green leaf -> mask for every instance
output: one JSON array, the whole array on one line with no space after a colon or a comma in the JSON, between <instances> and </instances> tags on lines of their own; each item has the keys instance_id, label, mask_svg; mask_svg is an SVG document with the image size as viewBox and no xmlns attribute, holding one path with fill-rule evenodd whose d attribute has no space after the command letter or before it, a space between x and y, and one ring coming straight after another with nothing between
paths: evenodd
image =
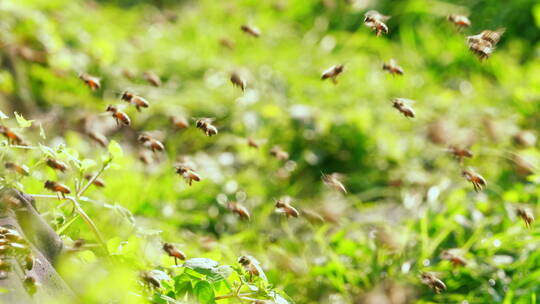
<instances>
[{"instance_id":1,"label":"green leaf","mask_svg":"<svg viewBox=\"0 0 540 304\"><path fill-rule=\"evenodd\" d=\"M123 151L121 146L115 140L111 140L108 146L108 150L112 158L121 158L123 155Z\"/></svg>"},{"instance_id":2,"label":"green leaf","mask_svg":"<svg viewBox=\"0 0 540 304\"><path fill-rule=\"evenodd\" d=\"M210 283L206 281L200 281L195 285L194 289L194 293L199 303L204 304L210 304L215 303L215 296L214 291Z\"/></svg>"},{"instance_id":3,"label":"green leaf","mask_svg":"<svg viewBox=\"0 0 540 304\"><path fill-rule=\"evenodd\" d=\"M24 128L30 127L33 124L31 123L35 120L27 120L21 115L16 112L14 112L16 120L19 126L19 127Z\"/></svg>"},{"instance_id":4,"label":"green leaf","mask_svg":"<svg viewBox=\"0 0 540 304\"><path fill-rule=\"evenodd\" d=\"M226 279L232 274L233 270L231 266L227 265L225 265L212 269L212 273L208 275L208 280L212 282L216 282L221 281Z\"/></svg>"},{"instance_id":5,"label":"green leaf","mask_svg":"<svg viewBox=\"0 0 540 304\"><path fill-rule=\"evenodd\" d=\"M191 293L193 288L193 286L191 280L187 275L183 274L174 278L175 284L175 289L177 297L181 297L187 293Z\"/></svg>"},{"instance_id":6,"label":"green leaf","mask_svg":"<svg viewBox=\"0 0 540 304\"><path fill-rule=\"evenodd\" d=\"M39 123L39 134L41 138L45 140L46 139L46 135L41 123Z\"/></svg>"},{"instance_id":7,"label":"green leaf","mask_svg":"<svg viewBox=\"0 0 540 304\"><path fill-rule=\"evenodd\" d=\"M90 168L96 165L96 162L94 160L90 159L85 159L81 161L80 168L81 171L86 171Z\"/></svg>"},{"instance_id":8,"label":"green leaf","mask_svg":"<svg viewBox=\"0 0 540 304\"><path fill-rule=\"evenodd\" d=\"M211 270L219 265L219 263L211 259L205 258L193 258L188 260L184 263L184 267L186 267L194 270L198 272L205 271L208 273L211 273L207 271Z\"/></svg>"}]
</instances>

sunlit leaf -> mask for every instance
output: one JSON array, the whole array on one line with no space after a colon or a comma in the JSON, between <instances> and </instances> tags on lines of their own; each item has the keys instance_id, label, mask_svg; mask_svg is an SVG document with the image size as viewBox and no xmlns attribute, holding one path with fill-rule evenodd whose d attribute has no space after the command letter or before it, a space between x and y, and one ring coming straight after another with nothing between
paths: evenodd
<instances>
[{"instance_id":1,"label":"sunlit leaf","mask_svg":"<svg viewBox=\"0 0 540 304\"><path fill-rule=\"evenodd\" d=\"M108 150L112 158L121 158L123 155L123 151L121 146L114 140L109 141Z\"/></svg>"},{"instance_id":2,"label":"sunlit leaf","mask_svg":"<svg viewBox=\"0 0 540 304\"><path fill-rule=\"evenodd\" d=\"M14 112L16 120L19 126L19 127L24 128L30 127L32 124L34 120L26 120L23 116L16 112Z\"/></svg>"},{"instance_id":3,"label":"sunlit leaf","mask_svg":"<svg viewBox=\"0 0 540 304\"><path fill-rule=\"evenodd\" d=\"M199 303L204 304L208 304L215 303L215 296L214 291L210 283L206 281L200 281L195 285L194 289L194 293Z\"/></svg>"}]
</instances>

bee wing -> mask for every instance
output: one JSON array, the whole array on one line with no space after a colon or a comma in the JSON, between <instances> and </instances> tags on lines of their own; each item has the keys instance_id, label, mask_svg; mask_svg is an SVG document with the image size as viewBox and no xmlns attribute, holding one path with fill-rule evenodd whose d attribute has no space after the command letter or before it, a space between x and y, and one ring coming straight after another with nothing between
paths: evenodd
<instances>
[{"instance_id":1,"label":"bee wing","mask_svg":"<svg viewBox=\"0 0 540 304\"><path fill-rule=\"evenodd\" d=\"M259 274L259 277L264 280L267 281L267 278L265 274L263 268L262 270L261 264L258 260L251 256L248 256L248 257L253 265L257 270Z\"/></svg>"}]
</instances>

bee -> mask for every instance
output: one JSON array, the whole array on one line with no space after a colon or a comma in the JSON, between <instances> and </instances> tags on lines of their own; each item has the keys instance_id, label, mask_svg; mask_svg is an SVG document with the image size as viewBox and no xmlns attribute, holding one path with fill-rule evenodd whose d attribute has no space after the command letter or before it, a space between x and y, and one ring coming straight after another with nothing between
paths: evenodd
<instances>
[{"instance_id":1,"label":"bee","mask_svg":"<svg viewBox=\"0 0 540 304\"><path fill-rule=\"evenodd\" d=\"M146 150L140 152L138 157L140 161L147 165L151 164L153 162L153 158L151 152Z\"/></svg>"},{"instance_id":2,"label":"bee","mask_svg":"<svg viewBox=\"0 0 540 304\"><path fill-rule=\"evenodd\" d=\"M210 137L217 134L218 130L212 123L214 119L212 118L201 118L196 121L196 127L202 130L206 135Z\"/></svg>"},{"instance_id":3,"label":"bee","mask_svg":"<svg viewBox=\"0 0 540 304\"><path fill-rule=\"evenodd\" d=\"M63 162L52 158L48 158L46 161L46 164L50 167L55 170L58 170L64 173L67 169L68 168L67 164Z\"/></svg>"},{"instance_id":4,"label":"bee","mask_svg":"<svg viewBox=\"0 0 540 304\"><path fill-rule=\"evenodd\" d=\"M163 245L163 249L169 256L174 258L175 264L175 265L179 265L177 263L177 259L184 260L186 259L186 255L181 251L175 248L174 245L173 245L169 243L164 243Z\"/></svg>"},{"instance_id":5,"label":"bee","mask_svg":"<svg viewBox=\"0 0 540 304\"><path fill-rule=\"evenodd\" d=\"M201 180L201 177L191 168L183 164L179 164L181 165L176 166L176 173L181 175L185 180L188 184L190 186L192 185L192 181L197 181L197 182Z\"/></svg>"},{"instance_id":6,"label":"bee","mask_svg":"<svg viewBox=\"0 0 540 304\"><path fill-rule=\"evenodd\" d=\"M189 127L189 123L187 119L185 117L181 116L171 116L170 119L173 125L179 129L183 129Z\"/></svg>"},{"instance_id":7,"label":"bee","mask_svg":"<svg viewBox=\"0 0 540 304\"><path fill-rule=\"evenodd\" d=\"M131 121L128 115L122 111L117 108L116 106L110 105L109 105L106 110L107 112L111 112L113 117L118 125L122 124L128 126L131 124Z\"/></svg>"},{"instance_id":8,"label":"bee","mask_svg":"<svg viewBox=\"0 0 540 304\"><path fill-rule=\"evenodd\" d=\"M261 34L260 30L257 28L253 26L247 25L242 25L240 28L241 30L247 34L252 36L256 38L258 38Z\"/></svg>"},{"instance_id":9,"label":"bee","mask_svg":"<svg viewBox=\"0 0 540 304\"><path fill-rule=\"evenodd\" d=\"M395 75L403 75L404 73L404 71L402 67L398 65L396 60L394 59L392 59L388 62L390 63L384 63L382 67L382 69L389 72L390 74Z\"/></svg>"},{"instance_id":10,"label":"bee","mask_svg":"<svg viewBox=\"0 0 540 304\"><path fill-rule=\"evenodd\" d=\"M323 216L322 216L317 212L313 210L306 209L302 209L302 213L305 218L312 224L321 224L325 222L325 220Z\"/></svg>"},{"instance_id":11,"label":"bee","mask_svg":"<svg viewBox=\"0 0 540 304\"><path fill-rule=\"evenodd\" d=\"M371 29L376 32L376 36L380 36L382 33L387 34L389 30L385 22L391 18L390 16L385 16L374 10L371 10L365 13L364 24Z\"/></svg>"},{"instance_id":12,"label":"bee","mask_svg":"<svg viewBox=\"0 0 540 304\"><path fill-rule=\"evenodd\" d=\"M235 48L235 44L232 40L225 38L223 38L219 40L220 45L227 48L232 50L233 49Z\"/></svg>"},{"instance_id":13,"label":"bee","mask_svg":"<svg viewBox=\"0 0 540 304\"><path fill-rule=\"evenodd\" d=\"M446 249L441 252L441 257L442 259L450 261L454 267L462 266L466 266L469 262L461 256L459 254L459 249L452 248L454 249Z\"/></svg>"},{"instance_id":14,"label":"bee","mask_svg":"<svg viewBox=\"0 0 540 304\"><path fill-rule=\"evenodd\" d=\"M247 85L246 81L241 76L238 72L232 72L230 78L231 83L235 86L238 86L244 92Z\"/></svg>"},{"instance_id":15,"label":"bee","mask_svg":"<svg viewBox=\"0 0 540 304\"><path fill-rule=\"evenodd\" d=\"M161 142L154 138L146 134L143 134L138 137L138 141L142 143L144 145L152 150L152 152L160 151L164 151L164 146Z\"/></svg>"},{"instance_id":16,"label":"bee","mask_svg":"<svg viewBox=\"0 0 540 304\"><path fill-rule=\"evenodd\" d=\"M87 133L89 137L101 146L106 148L109 142L106 136L103 134L99 132L95 131L91 131Z\"/></svg>"},{"instance_id":17,"label":"bee","mask_svg":"<svg viewBox=\"0 0 540 304\"><path fill-rule=\"evenodd\" d=\"M134 72L128 69L124 68L121 72L122 76L130 80L132 80L136 77L135 76Z\"/></svg>"},{"instance_id":18,"label":"bee","mask_svg":"<svg viewBox=\"0 0 540 304\"><path fill-rule=\"evenodd\" d=\"M344 70L344 65L342 64L338 64L329 68L322 73L321 78L323 80L330 78L333 82L335 85L337 82L337 76L339 76Z\"/></svg>"},{"instance_id":19,"label":"bee","mask_svg":"<svg viewBox=\"0 0 540 304\"><path fill-rule=\"evenodd\" d=\"M159 280L153 276L150 272L146 271L145 271L141 273L140 276L143 282L149 285L154 288L159 289L161 288L161 284Z\"/></svg>"},{"instance_id":20,"label":"bee","mask_svg":"<svg viewBox=\"0 0 540 304\"><path fill-rule=\"evenodd\" d=\"M57 193L61 194L63 198L65 198L65 194L70 194L71 192L70 188L69 187L65 185L54 181L48 180L47 180L44 185L45 188Z\"/></svg>"},{"instance_id":21,"label":"bee","mask_svg":"<svg viewBox=\"0 0 540 304\"><path fill-rule=\"evenodd\" d=\"M153 72L149 71L145 71L143 75L144 79L152 85L156 87L160 87L162 84L162 82L159 76Z\"/></svg>"},{"instance_id":22,"label":"bee","mask_svg":"<svg viewBox=\"0 0 540 304\"><path fill-rule=\"evenodd\" d=\"M248 146L253 148L257 149L259 148L259 144L253 139L252 138L248 138L247 141Z\"/></svg>"},{"instance_id":23,"label":"bee","mask_svg":"<svg viewBox=\"0 0 540 304\"><path fill-rule=\"evenodd\" d=\"M421 282L431 288L434 292L438 294L442 291L445 291L447 288L444 282L438 278L432 273L427 272L423 272L421 275Z\"/></svg>"},{"instance_id":24,"label":"bee","mask_svg":"<svg viewBox=\"0 0 540 304\"><path fill-rule=\"evenodd\" d=\"M250 220L250 214L248 210L245 206L238 202L234 201L231 201L227 202L227 208L234 213L235 213L243 220Z\"/></svg>"},{"instance_id":25,"label":"bee","mask_svg":"<svg viewBox=\"0 0 540 304\"><path fill-rule=\"evenodd\" d=\"M131 92L127 91L124 91L121 96L121 99L135 106L138 112L140 112L142 107L143 108L148 108L149 104L147 100L139 96L135 95Z\"/></svg>"},{"instance_id":26,"label":"bee","mask_svg":"<svg viewBox=\"0 0 540 304\"><path fill-rule=\"evenodd\" d=\"M245 256L241 256L238 260L238 263L242 265L248 274L249 273L250 277L257 276L264 280L267 280L265 274L260 265L260 262L253 257L251 256L243 255Z\"/></svg>"},{"instance_id":27,"label":"bee","mask_svg":"<svg viewBox=\"0 0 540 304\"><path fill-rule=\"evenodd\" d=\"M518 208L516 212L519 217L523 220L527 228L530 228L532 224L534 221L534 216L532 212L528 209L524 208Z\"/></svg>"},{"instance_id":28,"label":"bee","mask_svg":"<svg viewBox=\"0 0 540 304\"><path fill-rule=\"evenodd\" d=\"M79 78L93 91L94 91L101 88L101 86L100 79L94 76L92 76L86 73L81 73L80 75L79 73Z\"/></svg>"},{"instance_id":29,"label":"bee","mask_svg":"<svg viewBox=\"0 0 540 304\"><path fill-rule=\"evenodd\" d=\"M280 160L284 161L289 159L289 153L285 151L282 150L282 148L276 145L277 146L272 147L270 151L270 155L275 157Z\"/></svg>"},{"instance_id":30,"label":"bee","mask_svg":"<svg viewBox=\"0 0 540 304\"><path fill-rule=\"evenodd\" d=\"M449 153L456 158L461 162L463 158L471 158L473 157L473 153L469 149L463 148L453 145L452 145L448 147L448 149Z\"/></svg>"},{"instance_id":31,"label":"bee","mask_svg":"<svg viewBox=\"0 0 540 304\"><path fill-rule=\"evenodd\" d=\"M21 136L20 136L9 128L5 126L1 126L0 124L0 134L4 135L8 140L9 143L11 144L22 145L26 145L26 144L22 138Z\"/></svg>"},{"instance_id":32,"label":"bee","mask_svg":"<svg viewBox=\"0 0 540 304\"><path fill-rule=\"evenodd\" d=\"M486 187L487 187L487 182L481 175L477 173L473 170L469 168L462 171L462 175L470 182L472 183L475 191L477 192L481 190Z\"/></svg>"},{"instance_id":33,"label":"bee","mask_svg":"<svg viewBox=\"0 0 540 304\"><path fill-rule=\"evenodd\" d=\"M284 198L276 200L275 202L276 212L285 214L288 217L293 217L297 218L299 215L299 211L290 204L291 199L289 198L291 197L284 197Z\"/></svg>"},{"instance_id":34,"label":"bee","mask_svg":"<svg viewBox=\"0 0 540 304\"><path fill-rule=\"evenodd\" d=\"M339 180L343 178L342 174L337 173L333 173L331 174L322 174L322 180L324 184L333 189L341 192L346 194L347 192L346 188L345 187L341 181Z\"/></svg>"},{"instance_id":35,"label":"bee","mask_svg":"<svg viewBox=\"0 0 540 304\"><path fill-rule=\"evenodd\" d=\"M514 135L513 140L514 138L514 142L520 146L525 147L525 148L532 147L536 145L537 139L536 135L531 131L527 130L523 130Z\"/></svg>"},{"instance_id":36,"label":"bee","mask_svg":"<svg viewBox=\"0 0 540 304\"><path fill-rule=\"evenodd\" d=\"M27 275L24 280L23 282L26 289L29 295L30 294L32 296L37 292L37 288L39 285L34 277L32 276Z\"/></svg>"},{"instance_id":37,"label":"bee","mask_svg":"<svg viewBox=\"0 0 540 304\"><path fill-rule=\"evenodd\" d=\"M32 270L32 269L34 265L34 260L35 260L32 254L30 253L26 255L24 262L25 269L28 271Z\"/></svg>"},{"instance_id":38,"label":"bee","mask_svg":"<svg viewBox=\"0 0 540 304\"><path fill-rule=\"evenodd\" d=\"M408 104L413 101L411 101L407 99L401 98L394 98L392 101L393 107L403 114L406 117L410 118L414 118L415 117L415 113L414 109Z\"/></svg>"},{"instance_id":39,"label":"bee","mask_svg":"<svg viewBox=\"0 0 540 304\"><path fill-rule=\"evenodd\" d=\"M505 28L501 28L494 31L488 30L484 30L479 34L467 37L467 42L470 50L479 57L481 61L488 58L495 49L496 46L502 36L506 30Z\"/></svg>"},{"instance_id":40,"label":"bee","mask_svg":"<svg viewBox=\"0 0 540 304\"><path fill-rule=\"evenodd\" d=\"M5 168L9 170L11 170L19 174L24 176L28 176L29 174L29 168L25 165L19 165L13 162L6 162L5 164Z\"/></svg>"},{"instance_id":41,"label":"bee","mask_svg":"<svg viewBox=\"0 0 540 304\"><path fill-rule=\"evenodd\" d=\"M471 26L471 22L468 17L464 15L459 15L453 14L448 16L448 20L453 23L456 27L461 28L467 28Z\"/></svg>"},{"instance_id":42,"label":"bee","mask_svg":"<svg viewBox=\"0 0 540 304\"><path fill-rule=\"evenodd\" d=\"M94 185L101 188L105 187L106 184L105 184L104 180L100 178L96 178L92 183ZM90 181L90 180L95 176L91 174L87 174L86 176L85 174L85 178Z\"/></svg>"}]
</instances>

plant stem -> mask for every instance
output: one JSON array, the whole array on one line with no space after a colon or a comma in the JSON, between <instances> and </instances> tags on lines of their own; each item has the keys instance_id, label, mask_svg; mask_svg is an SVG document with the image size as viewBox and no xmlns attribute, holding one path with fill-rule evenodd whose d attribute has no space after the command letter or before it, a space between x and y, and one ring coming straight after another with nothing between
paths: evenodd
<instances>
[{"instance_id":1,"label":"plant stem","mask_svg":"<svg viewBox=\"0 0 540 304\"><path fill-rule=\"evenodd\" d=\"M108 163L105 163L98 172L98 173L93 176L84 187L77 192L76 197L80 197L88 188L104 171L108 166Z\"/></svg>"},{"instance_id":2,"label":"plant stem","mask_svg":"<svg viewBox=\"0 0 540 304\"><path fill-rule=\"evenodd\" d=\"M252 293L247 293L239 294L233 293L221 296L215 297L216 302L218 300L219 300L231 298L237 297L239 298L249 296L257 295L259 293L255 292L250 292Z\"/></svg>"}]
</instances>

